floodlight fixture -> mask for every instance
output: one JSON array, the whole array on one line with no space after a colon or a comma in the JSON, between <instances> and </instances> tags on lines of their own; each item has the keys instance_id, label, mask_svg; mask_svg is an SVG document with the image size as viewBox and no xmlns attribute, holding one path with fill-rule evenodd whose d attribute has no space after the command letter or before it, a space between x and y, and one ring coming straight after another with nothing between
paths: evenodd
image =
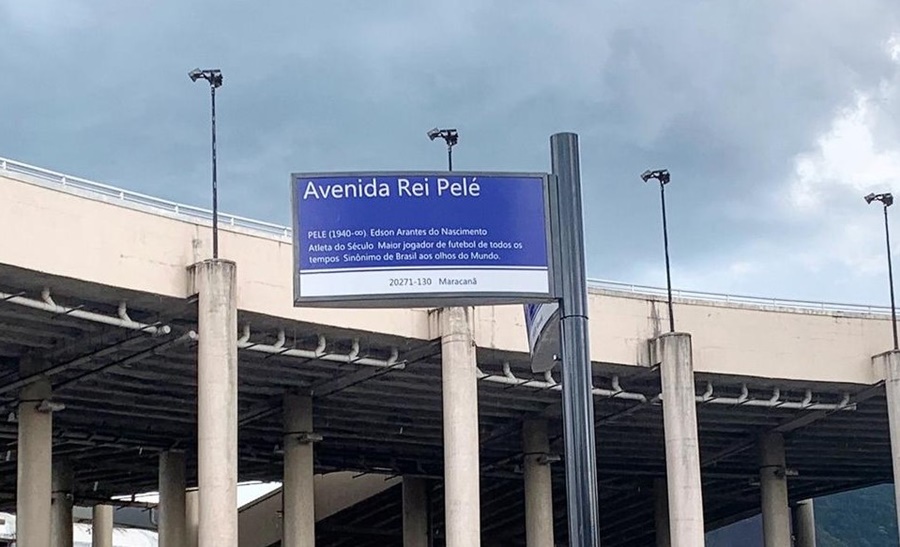
<instances>
[{"instance_id":1,"label":"floodlight fixture","mask_svg":"<svg viewBox=\"0 0 900 547\"><path fill-rule=\"evenodd\" d=\"M448 158L448 170L452 172L452 149L458 142L459 135L457 129L442 129L435 127L428 131L427 135L431 141L433 141L438 138L442 138L445 142L447 146Z\"/></svg>"},{"instance_id":2,"label":"floodlight fixture","mask_svg":"<svg viewBox=\"0 0 900 547\"><path fill-rule=\"evenodd\" d=\"M874 201L882 202L883 206L883 210L888 267L888 272L890 292L893 342L893 350L898 351L898 338L896 312L891 251L888 217L887 208L893 204L893 197L891 193L871 193L863 197L869 205Z\"/></svg>"},{"instance_id":3,"label":"floodlight fixture","mask_svg":"<svg viewBox=\"0 0 900 547\"><path fill-rule=\"evenodd\" d=\"M669 170L665 169L650 170L648 169L641 174L641 177L644 182L648 182L650 179L654 179L658 180L661 185L669 184L670 178Z\"/></svg>"},{"instance_id":4,"label":"floodlight fixture","mask_svg":"<svg viewBox=\"0 0 900 547\"><path fill-rule=\"evenodd\" d=\"M893 197L891 193L881 193L877 194L871 193L864 197L867 203L871 204L874 201L878 201L882 203L886 207L887 207L893 204Z\"/></svg>"},{"instance_id":5,"label":"floodlight fixture","mask_svg":"<svg viewBox=\"0 0 900 547\"><path fill-rule=\"evenodd\" d=\"M207 80L211 86L217 88L222 86L223 82L223 77L220 69L202 69L196 68L188 73L192 81L196 82L199 79Z\"/></svg>"}]
</instances>

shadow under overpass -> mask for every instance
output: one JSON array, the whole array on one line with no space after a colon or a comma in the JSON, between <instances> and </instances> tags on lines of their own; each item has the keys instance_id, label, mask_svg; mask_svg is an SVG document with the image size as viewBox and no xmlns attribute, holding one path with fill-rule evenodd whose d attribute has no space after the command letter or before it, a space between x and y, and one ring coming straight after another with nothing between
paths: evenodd
<instances>
[{"instance_id":1,"label":"shadow under overpass","mask_svg":"<svg viewBox=\"0 0 900 547\"><path fill-rule=\"evenodd\" d=\"M315 518L318 522L401 483L401 478L375 474L361 474L353 472L335 472L322 475L316 475L314 479L315 505ZM239 540L239 547L266 547L279 544L282 537L282 490L279 488L239 508L238 516Z\"/></svg>"}]
</instances>

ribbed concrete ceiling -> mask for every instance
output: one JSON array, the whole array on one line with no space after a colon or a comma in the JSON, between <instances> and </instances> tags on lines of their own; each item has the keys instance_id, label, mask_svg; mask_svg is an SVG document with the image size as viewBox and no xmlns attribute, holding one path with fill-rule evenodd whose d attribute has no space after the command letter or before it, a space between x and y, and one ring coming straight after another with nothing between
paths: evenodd
<instances>
[{"instance_id":1,"label":"ribbed concrete ceiling","mask_svg":"<svg viewBox=\"0 0 900 547\"><path fill-rule=\"evenodd\" d=\"M40 290L47 285L56 304L116 316L119 302L126 301L132 320L170 325L172 332L158 337L0 301L0 506L14 509L17 424L14 419L20 358L26 357L49 368L55 399L67 407L54 415L54 458L68 458L75 469L77 504L156 489L158 452L176 447L196 453L196 344L184 335L196 327L196 303L135 294L0 267L0 291L40 300ZM443 465L439 344L300 324L241 312L238 323L250 325L253 343L276 344L278 330L285 331L285 347L314 349L324 334L330 353L348 354L357 338L361 355L388 359L396 347L405 369L375 369L354 364L241 350L239 376L241 426L239 440L241 480L279 480L282 473L280 395L287 389L314 393L314 427L325 439L316 446L316 472L343 470L432 477L432 506L438 546L442 536L441 478ZM763 379L699 377L698 395L710 380L717 396L738 397L745 382L753 399L768 399L773 387L781 387L781 400L802 401L807 387L815 388L816 401L836 403L848 392L857 409L832 412L708 404L699 407L707 525L714 528L757 512L759 503L755 438L765 431L780 430L786 434L788 466L798 474L789 480L792 501L891 480L891 458L882 387L778 385ZM653 535L653 479L665 476L661 406L650 402L595 398L604 546L651 544ZM543 415L550 421L554 451L562 453L559 391L479 383L483 530L487 545L525 545L520 433L522 420ZM324 520L318 528L321 546L401 545L400 493L395 488ZM594 384L609 387L615 374L625 389L652 397L660 392L656 370L599 364ZM485 373L501 375L504 361L518 378L531 378L524 356L479 351L479 365ZM566 538L563 463L553 464L558 539ZM196 481L196 467L189 463L189 483Z\"/></svg>"}]
</instances>

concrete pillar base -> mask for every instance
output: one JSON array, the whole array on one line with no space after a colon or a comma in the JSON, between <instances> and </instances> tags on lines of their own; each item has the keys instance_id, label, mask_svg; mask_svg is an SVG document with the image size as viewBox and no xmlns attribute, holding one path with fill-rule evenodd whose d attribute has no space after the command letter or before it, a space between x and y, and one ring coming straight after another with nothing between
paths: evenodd
<instances>
[{"instance_id":1,"label":"concrete pillar base","mask_svg":"<svg viewBox=\"0 0 900 547\"><path fill-rule=\"evenodd\" d=\"M51 386L47 380L42 379L21 389L18 411L17 491L17 547L46 547L51 544L52 448L52 413L39 411L38 407L41 400L49 398L51 394Z\"/></svg>"},{"instance_id":2,"label":"concrete pillar base","mask_svg":"<svg viewBox=\"0 0 900 547\"><path fill-rule=\"evenodd\" d=\"M814 511L814 504L812 499L807 499L797 503L794 508L795 540L794 547L816 547L816 537Z\"/></svg>"},{"instance_id":3,"label":"concrete pillar base","mask_svg":"<svg viewBox=\"0 0 900 547\"><path fill-rule=\"evenodd\" d=\"M669 539L673 547L692 547L704 544L705 535L695 387L692 360L691 335L684 333L667 333L654 340L655 360L659 361L662 388L668 501Z\"/></svg>"},{"instance_id":4,"label":"concrete pillar base","mask_svg":"<svg viewBox=\"0 0 900 547\"><path fill-rule=\"evenodd\" d=\"M523 430L525 497L526 547L554 547L554 533L552 483L550 465L546 458L549 452L549 444L547 422L542 420L529 420L524 423Z\"/></svg>"},{"instance_id":5,"label":"concrete pillar base","mask_svg":"<svg viewBox=\"0 0 900 547\"><path fill-rule=\"evenodd\" d=\"M455 307L440 310L442 357L444 476L446 547L479 547L481 536L478 396L475 347L469 318L470 309Z\"/></svg>"},{"instance_id":6,"label":"concrete pillar base","mask_svg":"<svg viewBox=\"0 0 900 547\"><path fill-rule=\"evenodd\" d=\"M159 547L186 547L185 542L186 527L185 520L186 515L185 496L185 477L186 469L184 452L168 451L160 454L159 465L159 518L158 529Z\"/></svg>"},{"instance_id":7,"label":"concrete pillar base","mask_svg":"<svg viewBox=\"0 0 900 547\"><path fill-rule=\"evenodd\" d=\"M872 358L875 369L876 375L884 378L891 447L895 503L898 522L900 522L900 351L893 350L888 352L877 355Z\"/></svg>"},{"instance_id":8,"label":"concrete pillar base","mask_svg":"<svg viewBox=\"0 0 900 547\"><path fill-rule=\"evenodd\" d=\"M428 489L427 480L422 478L404 477L402 482L403 532L403 547L428 547L429 543L428 502Z\"/></svg>"},{"instance_id":9,"label":"concrete pillar base","mask_svg":"<svg viewBox=\"0 0 900 547\"><path fill-rule=\"evenodd\" d=\"M51 535L51 547L73 547L74 540L73 531L73 512L74 496L73 471L68 461L63 460L52 463Z\"/></svg>"},{"instance_id":10,"label":"concrete pillar base","mask_svg":"<svg viewBox=\"0 0 900 547\"><path fill-rule=\"evenodd\" d=\"M114 511L114 507L110 505L95 505L92 510L92 547L113 547Z\"/></svg>"},{"instance_id":11,"label":"concrete pillar base","mask_svg":"<svg viewBox=\"0 0 900 547\"><path fill-rule=\"evenodd\" d=\"M199 494L198 490L195 489L186 491L185 503L186 507L185 514L185 543L186 547L198 547L199 515Z\"/></svg>"},{"instance_id":12,"label":"concrete pillar base","mask_svg":"<svg viewBox=\"0 0 900 547\"><path fill-rule=\"evenodd\" d=\"M232 261L213 259L194 264L192 271L192 279L198 298L198 425L199 547L218 547L238 545L237 482L237 337L236 266Z\"/></svg>"},{"instance_id":13,"label":"concrete pillar base","mask_svg":"<svg viewBox=\"0 0 900 547\"><path fill-rule=\"evenodd\" d=\"M764 543L765 547L786 547L791 545L791 514L788 504L788 492L787 487L784 442L783 435L776 433L771 433L760 436L760 481L762 508Z\"/></svg>"},{"instance_id":14,"label":"concrete pillar base","mask_svg":"<svg viewBox=\"0 0 900 547\"><path fill-rule=\"evenodd\" d=\"M667 482L665 478L656 478L653 483L654 509L656 540L656 547L671 547L670 534Z\"/></svg>"},{"instance_id":15,"label":"concrete pillar base","mask_svg":"<svg viewBox=\"0 0 900 547\"><path fill-rule=\"evenodd\" d=\"M282 547L313 547L315 543L314 478L314 460L313 445L309 437L313 432L313 411L311 398L287 393L284 398L284 458L283 481L283 531Z\"/></svg>"}]
</instances>

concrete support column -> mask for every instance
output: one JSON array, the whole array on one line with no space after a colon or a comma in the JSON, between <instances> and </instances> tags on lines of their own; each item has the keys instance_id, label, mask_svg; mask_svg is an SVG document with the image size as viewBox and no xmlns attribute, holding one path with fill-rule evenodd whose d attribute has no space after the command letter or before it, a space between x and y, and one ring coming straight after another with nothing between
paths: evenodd
<instances>
[{"instance_id":1,"label":"concrete support column","mask_svg":"<svg viewBox=\"0 0 900 547\"><path fill-rule=\"evenodd\" d=\"M791 545L791 514L788 504L788 494L785 470L786 464L785 459L784 440L782 435L777 433L770 433L760 436L760 479L764 540L765 547L786 547Z\"/></svg>"},{"instance_id":2,"label":"concrete support column","mask_svg":"<svg viewBox=\"0 0 900 547\"><path fill-rule=\"evenodd\" d=\"M480 485L478 400L475 345L469 320L470 308L453 307L440 310L440 323L442 347L443 434L446 547L479 547L481 534L480 519Z\"/></svg>"},{"instance_id":3,"label":"concrete support column","mask_svg":"<svg viewBox=\"0 0 900 547\"><path fill-rule=\"evenodd\" d=\"M525 510L526 528L526 547L554 547L554 533L552 484L550 464L546 459L550 449L547 428L547 422L542 420L526 420L523 425Z\"/></svg>"},{"instance_id":4,"label":"concrete support column","mask_svg":"<svg viewBox=\"0 0 900 547\"><path fill-rule=\"evenodd\" d=\"M814 504L812 498L798 502L794 507L795 547L816 547L814 509Z\"/></svg>"},{"instance_id":5,"label":"concrete support column","mask_svg":"<svg viewBox=\"0 0 900 547\"><path fill-rule=\"evenodd\" d=\"M52 413L37 410L41 400L51 397L51 386L47 380L42 379L23 388L20 393L20 402L18 406L17 495L17 547L50 547L52 472L51 466L52 450Z\"/></svg>"},{"instance_id":6,"label":"concrete support column","mask_svg":"<svg viewBox=\"0 0 900 547\"><path fill-rule=\"evenodd\" d=\"M193 268L193 279L198 298L198 479L200 496L199 547L233 546L238 544L237 515L237 348L236 267L233 262L214 258L195 264Z\"/></svg>"},{"instance_id":7,"label":"concrete support column","mask_svg":"<svg viewBox=\"0 0 900 547\"><path fill-rule=\"evenodd\" d=\"M900 351L893 350L873 357L873 361L876 371L876 375L885 378L885 391L886 395L894 481L895 502L898 522L900 522Z\"/></svg>"},{"instance_id":8,"label":"concrete support column","mask_svg":"<svg viewBox=\"0 0 900 547\"><path fill-rule=\"evenodd\" d=\"M653 483L654 509L656 540L656 547L671 547L668 500L667 483L666 478L656 478Z\"/></svg>"},{"instance_id":9,"label":"concrete support column","mask_svg":"<svg viewBox=\"0 0 900 547\"><path fill-rule=\"evenodd\" d=\"M52 463L52 487L51 510L51 546L56 547L73 547L74 540L73 531L73 510L74 494L73 473L69 462L64 460Z\"/></svg>"},{"instance_id":10,"label":"concrete support column","mask_svg":"<svg viewBox=\"0 0 900 547\"><path fill-rule=\"evenodd\" d=\"M312 398L291 394L286 394L284 398L284 458L283 481L283 547L313 547L315 543L314 478L313 444L310 436L313 432L313 421Z\"/></svg>"},{"instance_id":11,"label":"concrete support column","mask_svg":"<svg viewBox=\"0 0 900 547\"><path fill-rule=\"evenodd\" d=\"M160 454L159 463L159 475L158 538L160 547L186 547L185 542L186 528L185 453L178 451L168 451Z\"/></svg>"},{"instance_id":12,"label":"concrete support column","mask_svg":"<svg viewBox=\"0 0 900 547\"><path fill-rule=\"evenodd\" d=\"M94 505L92 512L92 547L113 547L114 511L114 507L110 505Z\"/></svg>"},{"instance_id":13,"label":"concrete support column","mask_svg":"<svg viewBox=\"0 0 900 547\"><path fill-rule=\"evenodd\" d=\"M186 508L185 525L186 523L185 542L185 547L198 547L199 513L199 491L195 489L186 492L186 498L185 502Z\"/></svg>"},{"instance_id":14,"label":"concrete support column","mask_svg":"<svg viewBox=\"0 0 900 547\"><path fill-rule=\"evenodd\" d=\"M427 480L422 478L408 477L403 477L402 488L403 534L403 547L428 547L429 540L428 489Z\"/></svg>"},{"instance_id":15,"label":"concrete support column","mask_svg":"<svg viewBox=\"0 0 900 547\"><path fill-rule=\"evenodd\" d=\"M692 547L704 544L704 521L698 432L692 355L691 336L685 333L667 333L654 340L656 359L660 362L665 440L669 521L671 545L675 547Z\"/></svg>"}]
</instances>

